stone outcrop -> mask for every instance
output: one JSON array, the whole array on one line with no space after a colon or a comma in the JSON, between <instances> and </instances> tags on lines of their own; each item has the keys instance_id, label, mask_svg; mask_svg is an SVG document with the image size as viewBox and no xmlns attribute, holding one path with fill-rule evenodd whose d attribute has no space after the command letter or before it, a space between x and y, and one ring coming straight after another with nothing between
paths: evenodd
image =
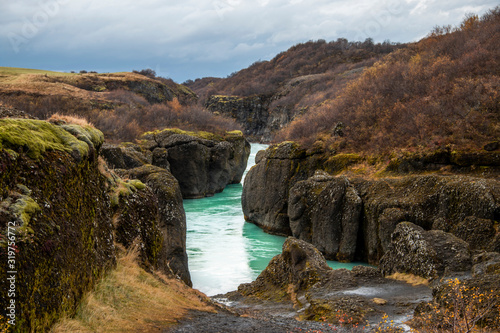
<instances>
[{"instance_id":1,"label":"stone outcrop","mask_svg":"<svg viewBox=\"0 0 500 333\"><path fill-rule=\"evenodd\" d=\"M387 311L389 307L398 314L411 313L418 302L423 299L430 298L430 289L424 286L413 287L405 283L383 278L379 270L373 267L355 266L352 270L342 269L332 270L327 264L322 254L312 244L290 237L284 243L282 253L274 257L266 268L254 282L240 285L237 292L233 292L226 295L236 308L254 307L265 313L273 313L277 307L276 302L280 304L278 308L298 318L308 320L324 321L339 325L364 325L368 322L378 322L383 312Z\"/></svg>"},{"instance_id":2,"label":"stone outcrop","mask_svg":"<svg viewBox=\"0 0 500 333\"><path fill-rule=\"evenodd\" d=\"M140 138L145 140L145 147L153 152L153 162L163 167L169 166L171 172L178 181L184 198L198 198L212 195L221 191L229 184L239 183L245 170L250 152L250 145L239 131L229 132L222 136L206 132L189 132L173 129L168 129L160 131L146 133Z\"/></svg>"},{"instance_id":3,"label":"stone outcrop","mask_svg":"<svg viewBox=\"0 0 500 333\"><path fill-rule=\"evenodd\" d=\"M291 237L284 242L282 253L274 257L265 269L253 283L239 285L238 291L247 296L256 295L260 297L271 298L289 293L290 285L292 285L292 289L296 291L300 290L304 291L310 288L317 283L328 279L329 274L334 271L327 264L322 254L310 244Z\"/></svg>"},{"instance_id":4,"label":"stone outcrop","mask_svg":"<svg viewBox=\"0 0 500 333\"><path fill-rule=\"evenodd\" d=\"M72 127L93 139L91 146L58 126L35 120L5 119L0 121L0 259L5 265L9 256L14 260L10 268L0 270L2 316L10 299L15 299L15 330L19 332L36 331L46 331L62 312L73 313L82 295L91 288L104 272L114 264L115 256L113 229L109 199L106 190L106 180L98 170L96 154L103 141L103 134L91 128ZM16 271L14 293L8 297L7 271Z\"/></svg>"},{"instance_id":5,"label":"stone outcrop","mask_svg":"<svg viewBox=\"0 0 500 333\"><path fill-rule=\"evenodd\" d=\"M106 161L109 167L113 169L130 169L134 168L139 167L146 164L152 164L153 156L152 152L143 148L138 145L132 144L109 144L105 143L100 152L100 154Z\"/></svg>"},{"instance_id":6,"label":"stone outcrop","mask_svg":"<svg viewBox=\"0 0 500 333\"><path fill-rule=\"evenodd\" d=\"M341 155L327 156L321 153L307 152L294 143L288 142L271 147L257 156L256 165L247 174L244 184L242 202L245 219L261 227L268 232L287 236L291 235L311 242L330 258L349 260L355 258L376 264L389 248L392 234L398 224L404 221L411 222L427 230L435 229L450 233L470 243L471 250L498 251L499 237L496 231L500 217L500 182L493 178L484 178L462 175L404 175L388 178L335 177L322 173L314 175L318 169L333 174L355 160L357 156Z\"/></svg>"},{"instance_id":7,"label":"stone outcrop","mask_svg":"<svg viewBox=\"0 0 500 333\"><path fill-rule=\"evenodd\" d=\"M290 189L288 211L291 231L293 236L313 244L324 254L326 258L341 261L353 261L355 254L359 224L362 207L362 202L355 188L351 185L346 177L333 177L322 171L317 171L316 175L304 181L298 182Z\"/></svg>"},{"instance_id":8,"label":"stone outcrop","mask_svg":"<svg viewBox=\"0 0 500 333\"><path fill-rule=\"evenodd\" d=\"M250 138L259 141L262 136L269 133L268 124L268 118L270 117L268 109L269 105L269 99L265 97L261 96L243 97L214 95L209 98L205 104L206 108L211 112L220 114L234 119L242 126L244 134Z\"/></svg>"},{"instance_id":9,"label":"stone outcrop","mask_svg":"<svg viewBox=\"0 0 500 333\"><path fill-rule=\"evenodd\" d=\"M6 264L11 259L9 270L0 270L0 306L5 309L15 301L15 310L1 314L15 321L14 332L45 331L63 314L73 315L81 299L116 261L116 243L121 248L138 247L142 265L149 269L160 270L170 274L168 251L169 237L181 237L172 233L166 235L164 225L168 209L176 215L175 207L182 210L180 191L177 190L177 201L162 205L158 204L158 194L139 180L122 180L97 158L104 140L102 133L91 126L79 126L61 121L56 124L37 120L15 119L1 119L0 125L0 260ZM173 184L161 179L170 192L175 191ZM15 274L15 288L10 288L12 280L6 280Z\"/></svg>"},{"instance_id":10,"label":"stone outcrop","mask_svg":"<svg viewBox=\"0 0 500 333\"><path fill-rule=\"evenodd\" d=\"M186 218L182 203L182 197L179 185L177 181L170 172L162 168L150 165L145 165L140 167L120 172L124 176L139 179L151 188L156 197L158 204L159 224L162 234L162 246L157 265L166 272L170 272L179 277L188 285L192 285L188 268L188 260L186 250Z\"/></svg>"},{"instance_id":11,"label":"stone outcrop","mask_svg":"<svg viewBox=\"0 0 500 333\"><path fill-rule=\"evenodd\" d=\"M472 259L468 244L464 241L449 233L444 232L440 230L434 230L426 231L422 228L412 223L407 222L403 222L398 224L392 236L392 241L388 250L380 260L380 268L384 275L390 275L397 272L414 274L429 279L435 279L444 276L452 276L458 273L462 273L470 271L472 266Z\"/></svg>"}]
</instances>

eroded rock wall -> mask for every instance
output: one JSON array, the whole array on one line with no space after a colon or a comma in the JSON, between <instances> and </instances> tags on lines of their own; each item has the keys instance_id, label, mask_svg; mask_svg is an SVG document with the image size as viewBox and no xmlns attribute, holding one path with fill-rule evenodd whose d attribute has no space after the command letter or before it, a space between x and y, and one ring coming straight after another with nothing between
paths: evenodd
<instances>
[{"instance_id":1,"label":"eroded rock wall","mask_svg":"<svg viewBox=\"0 0 500 333\"><path fill-rule=\"evenodd\" d=\"M178 181L184 198L199 198L212 195L220 192L229 184L239 183L245 170L250 152L250 145L240 131L228 132L223 136L221 136L206 132L187 132L174 129L168 129L160 131L146 133L141 138L146 141L145 145L153 154L153 163L163 167L168 164L171 172Z\"/></svg>"},{"instance_id":2,"label":"eroded rock wall","mask_svg":"<svg viewBox=\"0 0 500 333\"><path fill-rule=\"evenodd\" d=\"M173 273L168 264L174 256L167 250L170 241L183 236L163 230L167 214L184 216L174 209L182 209L181 197L178 188L176 201L169 197L169 204L159 205L157 193L138 180L122 180L97 157L105 138L101 132L90 126L81 126L60 122L54 124L37 120L15 119L0 119L0 261L9 268L0 270L0 283L2 316L13 321L13 332L39 332L48 331L51 325L63 314L71 315L76 309L84 293L92 289L94 285L115 262L117 247L127 249L138 247L141 263L145 268ZM174 187L162 180L169 192L176 191Z\"/></svg>"},{"instance_id":3,"label":"eroded rock wall","mask_svg":"<svg viewBox=\"0 0 500 333\"><path fill-rule=\"evenodd\" d=\"M411 222L427 230L434 229L452 233L470 243L471 249L498 251L500 240L497 230L500 217L500 182L493 178L489 179L462 175L409 175L389 178L333 177L324 172L314 175L317 170L331 171L339 161L334 157L327 158L319 154L309 154L293 143L283 143L257 155L257 164L250 170L244 183L242 202L246 220L258 225L270 233L294 236L312 243L316 246L329 258L348 261L354 258L377 264L389 247L392 234L399 223L404 221Z\"/></svg>"}]
</instances>

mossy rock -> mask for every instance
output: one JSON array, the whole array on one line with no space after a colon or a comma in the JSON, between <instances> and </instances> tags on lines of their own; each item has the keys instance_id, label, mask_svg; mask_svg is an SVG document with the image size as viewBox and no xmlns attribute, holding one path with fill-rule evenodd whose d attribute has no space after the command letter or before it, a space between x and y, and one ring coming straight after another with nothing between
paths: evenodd
<instances>
[{"instance_id":1,"label":"mossy rock","mask_svg":"<svg viewBox=\"0 0 500 333\"><path fill-rule=\"evenodd\" d=\"M104 140L103 134L99 131L89 126L82 127L77 125L66 125L58 126L45 121L21 119L0 119L0 149L9 149L18 153L23 151L30 157L34 159L40 159L46 151L60 151L70 153L79 160L89 155L89 151L93 149L99 149Z\"/></svg>"},{"instance_id":2,"label":"mossy rock","mask_svg":"<svg viewBox=\"0 0 500 333\"><path fill-rule=\"evenodd\" d=\"M89 149L86 143L77 139L63 129L45 122L21 123L15 121L8 123L2 122L3 127L13 129L16 134L23 129L29 130L29 135L22 136L17 143L30 137L42 141L37 144L23 143L34 149L18 149L19 155L14 161L4 152L0 150L0 196L4 205L11 199L10 209L5 209L9 214L0 214L1 231L3 235L8 222L15 221L19 225L16 242L18 251L16 255L16 325L13 332L45 332L63 314L72 315L83 297L115 262L114 238L105 178L99 172L95 152L87 151L91 155L77 162L70 154L73 150L69 142L79 141ZM8 299L5 293L8 289L6 284L7 270L0 270L0 307L6 309ZM0 261L7 263L7 252L0 249ZM1 132L4 145L5 133ZM50 142L42 142L46 136ZM22 227L27 227L24 234Z\"/></svg>"}]
</instances>

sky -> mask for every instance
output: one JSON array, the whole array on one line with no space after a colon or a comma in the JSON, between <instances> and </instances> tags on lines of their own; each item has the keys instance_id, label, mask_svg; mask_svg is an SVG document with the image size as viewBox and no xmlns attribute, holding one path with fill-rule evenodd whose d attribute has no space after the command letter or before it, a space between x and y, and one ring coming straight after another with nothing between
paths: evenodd
<instances>
[{"instance_id":1,"label":"sky","mask_svg":"<svg viewBox=\"0 0 500 333\"><path fill-rule=\"evenodd\" d=\"M328 41L345 38L351 41L363 41L370 37L376 42L413 42L425 37L435 26L458 25L467 13L482 14L498 5L498 0L286 0L140 0L18 0L0 2L0 66L30 68L60 71L88 71L109 72L128 71L151 68L160 76L172 78L176 82L210 76L225 77L234 72L247 67L256 61L269 60L279 53L298 43L321 39Z\"/></svg>"}]
</instances>

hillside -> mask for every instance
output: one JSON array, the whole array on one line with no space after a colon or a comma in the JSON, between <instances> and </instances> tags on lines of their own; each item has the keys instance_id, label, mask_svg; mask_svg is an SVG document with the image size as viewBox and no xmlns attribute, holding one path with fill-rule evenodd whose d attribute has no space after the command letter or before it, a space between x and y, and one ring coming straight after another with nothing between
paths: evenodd
<instances>
[{"instance_id":1,"label":"hillside","mask_svg":"<svg viewBox=\"0 0 500 333\"><path fill-rule=\"evenodd\" d=\"M376 44L369 38L364 42L351 42L341 38L336 41L328 42L321 40L308 42L296 45L286 51L279 54L270 61L260 61L224 79L210 78L196 79L185 84L199 95L201 103L211 111L232 117L243 127L245 134L255 141L270 141L276 132L298 115L305 113L312 107L335 97L351 81L359 77L364 68L370 67L383 56L395 50L406 47L404 45L387 42Z\"/></svg>"},{"instance_id":2,"label":"hillside","mask_svg":"<svg viewBox=\"0 0 500 333\"><path fill-rule=\"evenodd\" d=\"M467 16L459 28L447 27L437 28L421 41L387 55L341 91L337 97L313 108L305 115L297 119L278 136L278 140L297 140L309 145L313 144L335 150L381 152L397 149L434 149L438 148L477 149L500 138L500 46L498 42L500 35L500 6L480 18L474 15Z\"/></svg>"},{"instance_id":3,"label":"hillside","mask_svg":"<svg viewBox=\"0 0 500 333\"><path fill-rule=\"evenodd\" d=\"M148 71L99 74L95 73L63 73L29 69L0 67L0 106L16 108L41 119L46 119L56 113L82 117L91 122L105 134L108 140L117 141L133 140L143 132L169 126L176 126L191 130L231 130L239 128L233 122L213 115L196 105L197 97L191 90L168 79L157 77Z\"/></svg>"},{"instance_id":4,"label":"hillside","mask_svg":"<svg viewBox=\"0 0 500 333\"><path fill-rule=\"evenodd\" d=\"M369 39L362 43L353 43L341 38L334 42L316 41L297 45L269 61L259 62L224 79L206 78L185 83L200 96L200 101L212 112L230 116L237 120L253 140L271 142L294 140L310 146L317 141L317 147L354 152L386 152L394 148L429 149L451 145L461 149L477 149L499 139L499 63L500 53L498 44L499 12L498 6L481 18L472 14L466 17L460 27L438 27L420 42L404 45L387 43L374 45Z\"/></svg>"}]
</instances>

